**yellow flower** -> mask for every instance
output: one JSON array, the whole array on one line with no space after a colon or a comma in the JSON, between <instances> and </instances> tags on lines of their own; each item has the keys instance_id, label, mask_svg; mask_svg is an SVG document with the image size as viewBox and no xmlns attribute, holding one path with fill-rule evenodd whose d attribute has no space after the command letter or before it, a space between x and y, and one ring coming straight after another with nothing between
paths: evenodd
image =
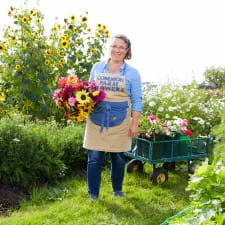
<instances>
[{"instance_id":1,"label":"yellow flower","mask_svg":"<svg viewBox=\"0 0 225 225\"><path fill-rule=\"evenodd\" d=\"M60 56L64 56L65 55L64 51L60 50L57 50L57 54Z\"/></svg>"},{"instance_id":2,"label":"yellow flower","mask_svg":"<svg viewBox=\"0 0 225 225\"><path fill-rule=\"evenodd\" d=\"M67 124L71 124L72 122L73 121L69 119L68 121L67 119Z\"/></svg>"},{"instance_id":3,"label":"yellow flower","mask_svg":"<svg viewBox=\"0 0 225 225\"><path fill-rule=\"evenodd\" d=\"M98 96L100 92L99 91L95 91L91 94L93 94L93 96Z\"/></svg>"},{"instance_id":4,"label":"yellow flower","mask_svg":"<svg viewBox=\"0 0 225 225\"><path fill-rule=\"evenodd\" d=\"M58 63L57 65L56 63L56 67L59 69L62 68L62 64Z\"/></svg>"},{"instance_id":5,"label":"yellow flower","mask_svg":"<svg viewBox=\"0 0 225 225\"><path fill-rule=\"evenodd\" d=\"M49 56L53 55L53 51L52 50L48 50L47 49L46 54Z\"/></svg>"},{"instance_id":6,"label":"yellow flower","mask_svg":"<svg viewBox=\"0 0 225 225\"><path fill-rule=\"evenodd\" d=\"M46 65L50 65L51 64L50 60L45 60L44 64Z\"/></svg>"},{"instance_id":7,"label":"yellow flower","mask_svg":"<svg viewBox=\"0 0 225 225\"><path fill-rule=\"evenodd\" d=\"M61 58L60 61L61 64L65 64L65 62L66 62L64 58Z\"/></svg>"},{"instance_id":8,"label":"yellow flower","mask_svg":"<svg viewBox=\"0 0 225 225\"><path fill-rule=\"evenodd\" d=\"M80 91L79 90L76 94L76 98L78 102L82 104L86 104L91 102L91 98L90 98L88 93L84 90Z\"/></svg>"},{"instance_id":9,"label":"yellow flower","mask_svg":"<svg viewBox=\"0 0 225 225\"><path fill-rule=\"evenodd\" d=\"M21 70L21 66L17 64L15 67L16 70L19 71Z\"/></svg>"},{"instance_id":10,"label":"yellow flower","mask_svg":"<svg viewBox=\"0 0 225 225\"><path fill-rule=\"evenodd\" d=\"M35 15L35 10L31 9L33 10L30 10L30 12L31 16L35 16L36 14Z\"/></svg>"},{"instance_id":11,"label":"yellow flower","mask_svg":"<svg viewBox=\"0 0 225 225\"><path fill-rule=\"evenodd\" d=\"M23 18L22 16L22 22L24 23L28 23L29 22L29 18L24 16Z\"/></svg>"},{"instance_id":12,"label":"yellow flower","mask_svg":"<svg viewBox=\"0 0 225 225\"><path fill-rule=\"evenodd\" d=\"M2 43L0 43L0 52L6 50L6 44Z\"/></svg>"},{"instance_id":13,"label":"yellow flower","mask_svg":"<svg viewBox=\"0 0 225 225\"><path fill-rule=\"evenodd\" d=\"M67 34L63 34L65 35L61 36L61 40L67 40L68 39L68 35Z\"/></svg>"},{"instance_id":14,"label":"yellow flower","mask_svg":"<svg viewBox=\"0 0 225 225\"><path fill-rule=\"evenodd\" d=\"M62 48L68 48L69 44L69 41L67 40L62 40L61 43L60 43Z\"/></svg>"},{"instance_id":15,"label":"yellow flower","mask_svg":"<svg viewBox=\"0 0 225 225\"><path fill-rule=\"evenodd\" d=\"M81 19L82 22L84 23L88 21L88 17L87 16L83 16Z\"/></svg>"},{"instance_id":16,"label":"yellow flower","mask_svg":"<svg viewBox=\"0 0 225 225\"><path fill-rule=\"evenodd\" d=\"M76 19L76 16L75 15L71 15L70 18L73 23Z\"/></svg>"},{"instance_id":17,"label":"yellow flower","mask_svg":"<svg viewBox=\"0 0 225 225\"><path fill-rule=\"evenodd\" d=\"M36 21L37 24L40 24L41 22L40 18L39 20L38 18Z\"/></svg>"},{"instance_id":18,"label":"yellow flower","mask_svg":"<svg viewBox=\"0 0 225 225\"><path fill-rule=\"evenodd\" d=\"M16 40L16 37L15 36L11 36L11 40L14 41Z\"/></svg>"},{"instance_id":19,"label":"yellow flower","mask_svg":"<svg viewBox=\"0 0 225 225\"><path fill-rule=\"evenodd\" d=\"M4 92L0 93L0 102L1 102L5 101L6 97L4 93L2 93Z\"/></svg>"},{"instance_id":20,"label":"yellow flower","mask_svg":"<svg viewBox=\"0 0 225 225\"><path fill-rule=\"evenodd\" d=\"M110 35L109 31L107 31L106 30L105 35L108 39L110 36Z\"/></svg>"},{"instance_id":21,"label":"yellow flower","mask_svg":"<svg viewBox=\"0 0 225 225\"><path fill-rule=\"evenodd\" d=\"M102 24L97 24L97 28L99 31L102 27Z\"/></svg>"}]
</instances>

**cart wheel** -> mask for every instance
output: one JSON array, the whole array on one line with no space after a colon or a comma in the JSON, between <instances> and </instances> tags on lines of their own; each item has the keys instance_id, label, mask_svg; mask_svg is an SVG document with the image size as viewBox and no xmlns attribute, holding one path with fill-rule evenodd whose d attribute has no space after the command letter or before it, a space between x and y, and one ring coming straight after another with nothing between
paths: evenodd
<instances>
[{"instance_id":1,"label":"cart wheel","mask_svg":"<svg viewBox=\"0 0 225 225\"><path fill-rule=\"evenodd\" d=\"M194 174L196 170L201 164L196 160L192 161L188 161L188 173L193 174Z\"/></svg>"},{"instance_id":2,"label":"cart wheel","mask_svg":"<svg viewBox=\"0 0 225 225\"><path fill-rule=\"evenodd\" d=\"M166 169L162 167L160 168L155 168L153 172L153 173L150 178L154 185L155 184L162 184L168 180L168 173Z\"/></svg>"},{"instance_id":3,"label":"cart wheel","mask_svg":"<svg viewBox=\"0 0 225 225\"><path fill-rule=\"evenodd\" d=\"M127 172L130 173L138 171L142 171L143 169L143 164L140 160L132 159L132 160L128 162L127 167Z\"/></svg>"},{"instance_id":4,"label":"cart wheel","mask_svg":"<svg viewBox=\"0 0 225 225\"><path fill-rule=\"evenodd\" d=\"M163 166L162 167L166 169L168 171L174 171L176 166L175 162L167 162L163 163Z\"/></svg>"}]
</instances>

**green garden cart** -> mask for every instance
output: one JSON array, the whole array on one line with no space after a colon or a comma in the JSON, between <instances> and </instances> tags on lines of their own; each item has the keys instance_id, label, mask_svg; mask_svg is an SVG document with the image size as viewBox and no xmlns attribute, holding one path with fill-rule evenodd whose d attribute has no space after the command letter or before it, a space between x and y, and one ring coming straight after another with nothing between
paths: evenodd
<instances>
[{"instance_id":1,"label":"green garden cart","mask_svg":"<svg viewBox=\"0 0 225 225\"><path fill-rule=\"evenodd\" d=\"M137 171L142 170L145 163L153 164L153 171L150 176L150 180L155 184L162 184L168 180L168 172L171 168L175 167L175 163L179 161L187 161L188 171L189 173L193 173L192 169L192 165L195 160L203 159L208 157L209 149L210 137L203 137L191 138L187 136L182 135L177 139L172 139L160 141L151 141L147 139L136 137L138 138L133 139L132 147L131 151L124 153L129 158L133 158L127 164L127 172L130 173Z\"/></svg>"}]
</instances>

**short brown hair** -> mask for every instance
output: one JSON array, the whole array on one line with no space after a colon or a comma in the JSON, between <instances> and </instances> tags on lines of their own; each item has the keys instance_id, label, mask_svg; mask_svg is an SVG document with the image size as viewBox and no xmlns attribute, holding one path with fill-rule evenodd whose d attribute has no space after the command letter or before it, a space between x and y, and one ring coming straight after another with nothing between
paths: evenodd
<instances>
[{"instance_id":1,"label":"short brown hair","mask_svg":"<svg viewBox=\"0 0 225 225\"><path fill-rule=\"evenodd\" d=\"M132 56L131 49L131 42L130 41L125 35L121 34L117 34L112 37L113 38L117 38L121 39L126 43L127 47L128 50L126 55L125 58L126 59L130 60Z\"/></svg>"}]
</instances>

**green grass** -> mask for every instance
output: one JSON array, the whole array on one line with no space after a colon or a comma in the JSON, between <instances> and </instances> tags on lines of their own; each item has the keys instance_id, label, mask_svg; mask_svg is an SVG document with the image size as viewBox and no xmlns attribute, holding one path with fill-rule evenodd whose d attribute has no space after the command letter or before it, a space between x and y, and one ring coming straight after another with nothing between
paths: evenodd
<instances>
[{"instance_id":1,"label":"green grass","mask_svg":"<svg viewBox=\"0 0 225 225\"><path fill-rule=\"evenodd\" d=\"M109 170L104 170L102 176L102 184L99 199L94 202L88 199L87 191L86 176L82 176L76 177L51 188L43 188L39 190L34 190L30 201L24 201L21 205L21 209L15 212L10 213L8 217L0 217L0 225L11 225L98 225L159 225L167 218L172 216L184 208L188 206L189 202L188 198L188 194L185 190L188 179L187 172L179 169L175 172L170 172L168 182L163 185L153 185L149 179L151 169L151 165L145 165L145 173L126 174L124 182L124 192L127 198L120 198L112 196L112 191Z\"/></svg>"}]
</instances>

